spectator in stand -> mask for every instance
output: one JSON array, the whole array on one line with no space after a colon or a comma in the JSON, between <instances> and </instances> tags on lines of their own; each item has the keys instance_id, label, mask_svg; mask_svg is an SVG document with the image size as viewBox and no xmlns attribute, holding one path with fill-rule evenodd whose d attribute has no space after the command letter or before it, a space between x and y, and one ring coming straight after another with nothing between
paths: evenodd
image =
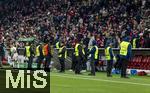
<instances>
[{"instance_id":1,"label":"spectator in stand","mask_svg":"<svg viewBox=\"0 0 150 93\"><path fill-rule=\"evenodd\" d=\"M5 54L4 48L4 44L2 43L0 43L0 67L2 67L2 60Z\"/></svg>"}]
</instances>

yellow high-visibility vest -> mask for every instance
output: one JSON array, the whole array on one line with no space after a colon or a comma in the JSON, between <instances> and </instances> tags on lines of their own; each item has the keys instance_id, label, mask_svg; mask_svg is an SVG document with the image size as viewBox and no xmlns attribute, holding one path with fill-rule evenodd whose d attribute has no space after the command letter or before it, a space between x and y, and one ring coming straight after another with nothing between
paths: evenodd
<instances>
[{"instance_id":1,"label":"yellow high-visibility vest","mask_svg":"<svg viewBox=\"0 0 150 93\"><path fill-rule=\"evenodd\" d=\"M97 46L94 46L96 49L94 57L95 55L95 59L98 59L98 51L99 51Z\"/></svg>"},{"instance_id":2,"label":"yellow high-visibility vest","mask_svg":"<svg viewBox=\"0 0 150 93\"><path fill-rule=\"evenodd\" d=\"M136 48L136 40L138 39L134 38L133 41L133 48Z\"/></svg>"},{"instance_id":3,"label":"yellow high-visibility vest","mask_svg":"<svg viewBox=\"0 0 150 93\"><path fill-rule=\"evenodd\" d=\"M75 47L75 56L79 56L79 52L78 47L80 44L76 44Z\"/></svg>"},{"instance_id":4,"label":"yellow high-visibility vest","mask_svg":"<svg viewBox=\"0 0 150 93\"><path fill-rule=\"evenodd\" d=\"M121 47L120 51L120 55L122 55L126 56L128 51L128 47L130 43L128 42L122 41L120 45L120 49Z\"/></svg>"},{"instance_id":5,"label":"yellow high-visibility vest","mask_svg":"<svg viewBox=\"0 0 150 93\"><path fill-rule=\"evenodd\" d=\"M59 49L59 53L63 52L62 51L64 47L65 49L65 46L64 46L60 48ZM65 58L67 58L67 51L65 51ZM62 54L58 54L60 55L57 57L62 57Z\"/></svg>"},{"instance_id":6,"label":"yellow high-visibility vest","mask_svg":"<svg viewBox=\"0 0 150 93\"><path fill-rule=\"evenodd\" d=\"M110 60L111 59L109 50L110 48L111 47L107 47L105 50L105 54L106 60Z\"/></svg>"},{"instance_id":7,"label":"yellow high-visibility vest","mask_svg":"<svg viewBox=\"0 0 150 93\"><path fill-rule=\"evenodd\" d=\"M36 48L36 56L40 56L40 52L39 49L40 45L39 44Z\"/></svg>"},{"instance_id":8,"label":"yellow high-visibility vest","mask_svg":"<svg viewBox=\"0 0 150 93\"><path fill-rule=\"evenodd\" d=\"M110 52L109 51L110 47L107 47L105 50L105 56L106 60L111 60ZM117 61L116 60L116 56L115 58L114 54L112 50L113 58L113 60Z\"/></svg>"},{"instance_id":9,"label":"yellow high-visibility vest","mask_svg":"<svg viewBox=\"0 0 150 93\"><path fill-rule=\"evenodd\" d=\"M76 44L75 47L75 56L79 56L79 52L78 47L80 44ZM83 47L82 50L83 55L85 55L85 52Z\"/></svg>"},{"instance_id":10,"label":"yellow high-visibility vest","mask_svg":"<svg viewBox=\"0 0 150 93\"><path fill-rule=\"evenodd\" d=\"M29 57L31 56L30 50L30 46L25 46L26 50L26 56Z\"/></svg>"},{"instance_id":11,"label":"yellow high-visibility vest","mask_svg":"<svg viewBox=\"0 0 150 93\"><path fill-rule=\"evenodd\" d=\"M56 49L57 49L61 48L59 46L59 42L57 42L56 45Z\"/></svg>"}]
</instances>

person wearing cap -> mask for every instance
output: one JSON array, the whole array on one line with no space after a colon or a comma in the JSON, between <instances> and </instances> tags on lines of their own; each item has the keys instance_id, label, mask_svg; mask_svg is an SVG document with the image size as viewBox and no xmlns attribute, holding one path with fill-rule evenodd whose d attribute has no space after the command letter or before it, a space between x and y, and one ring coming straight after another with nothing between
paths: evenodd
<instances>
[{"instance_id":1,"label":"person wearing cap","mask_svg":"<svg viewBox=\"0 0 150 93\"><path fill-rule=\"evenodd\" d=\"M65 42L61 42L63 43L60 43L60 47L58 53L58 55L61 67L60 70L60 72L65 72L65 60L67 56L67 52L65 44Z\"/></svg>"},{"instance_id":2,"label":"person wearing cap","mask_svg":"<svg viewBox=\"0 0 150 93\"><path fill-rule=\"evenodd\" d=\"M42 43L41 43L37 45L36 50L36 54L35 55L37 58L36 63L37 61L37 69L41 69L41 64L44 58L42 48L42 46L43 48Z\"/></svg>"},{"instance_id":3,"label":"person wearing cap","mask_svg":"<svg viewBox=\"0 0 150 93\"><path fill-rule=\"evenodd\" d=\"M91 64L90 62L91 69L91 73L88 75L95 76L95 63L98 62L98 57L99 59L98 54L99 56L99 51L97 45L96 46L96 41L94 41L96 40L92 41L92 46L89 53L90 55Z\"/></svg>"},{"instance_id":4,"label":"person wearing cap","mask_svg":"<svg viewBox=\"0 0 150 93\"><path fill-rule=\"evenodd\" d=\"M121 69L121 78L128 78L126 74L127 66L129 62L129 60L131 57L132 51L132 47L129 41L130 41L130 37L129 36L125 36L127 37L123 38L122 42L120 44L120 55Z\"/></svg>"},{"instance_id":5,"label":"person wearing cap","mask_svg":"<svg viewBox=\"0 0 150 93\"><path fill-rule=\"evenodd\" d=\"M82 60L83 57L84 59L84 55L82 45L80 43L81 39L79 38L78 37L77 42L74 49L75 53L75 60L76 58L75 67L75 74L81 74L80 71L81 73Z\"/></svg>"},{"instance_id":6,"label":"person wearing cap","mask_svg":"<svg viewBox=\"0 0 150 93\"><path fill-rule=\"evenodd\" d=\"M112 49L112 45L114 45L110 42L109 41L105 48L105 56L107 63L107 77L112 77L111 73L113 65L114 54Z\"/></svg>"}]
</instances>

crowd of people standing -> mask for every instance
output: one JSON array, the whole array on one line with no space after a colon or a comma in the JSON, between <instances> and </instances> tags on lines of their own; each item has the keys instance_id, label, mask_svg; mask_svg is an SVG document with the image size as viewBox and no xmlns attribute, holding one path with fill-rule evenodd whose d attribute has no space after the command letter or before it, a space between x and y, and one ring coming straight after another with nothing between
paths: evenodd
<instances>
[{"instance_id":1,"label":"crowd of people standing","mask_svg":"<svg viewBox=\"0 0 150 93\"><path fill-rule=\"evenodd\" d=\"M1 37L5 43L8 48L14 43L19 47L23 47L24 44L16 41L20 38L24 38L35 37L38 43L39 41L46 42L47 39L54 44L59 40L64 40L69 48L73 47L76 42L77 38L79 38L81 38L83 42L86 46L90 45L93 39L97 41L99 48L105 48L106 42L110 41L113 42L113 47L117 48L123 36L127 34L130 35L131 40L136 39L136 48L148 48L150 47L148 43L149 41L149 24L146 24L144 17L144 14L147 18L149 15L149 0L92 0L82 0L84 1L76 0L3 0L0 4L1 4L0 8L1 12L0 16L0 21L1 25L0 26L3 36ZM81 36L77 37L77 34Z\"/></svg>"}]
</instances>

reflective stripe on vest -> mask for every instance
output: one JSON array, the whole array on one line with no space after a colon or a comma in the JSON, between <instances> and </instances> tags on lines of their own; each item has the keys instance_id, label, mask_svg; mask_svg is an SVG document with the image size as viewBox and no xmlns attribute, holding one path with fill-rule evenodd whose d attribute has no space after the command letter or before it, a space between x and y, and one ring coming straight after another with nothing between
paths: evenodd
<instances>
[{"instance_id":1,"label":"reflective stripe on vest","mask_svg":"<svg viewBox=\"0 0 150 93\"><path fill-rule=\"evenodd\" d=\"M133 48L136 48L136 38L134 38L133 41Z\"/></svg>"},{"instance_id":2,"label":"reflective stripe on vest","mask_svg":"<svg viewBox=\"0 0 150 93\"><path fill-rule=\"evenodd\" d=\"M82 52L85 56L85 52L83 47L82 50Z\"/></svg>"},{"instance_id":3,"label":"reflective stripe on vest","mask_svg":"<svg viewBox=\"0 0 150 93\"><path fill-rule=\"evenodd\" d=\"M75 56L79 56L79 52L78 47L80 44L76 44L75 49Z\"/></svg>"},{"instance_id":4,"label":"reflective stripe on vest","mask_svg":"<svg viewBox=\"0 0 150 93\"><path fill-rule=\"evenodd\" d=\"M122 43L121 41L120 48L121 48L120 51L120 55L122 55L126 56L127 55L128 47L130 43L128 42L123 41Z\"/></svg>"},{"instance_id":5,"label":"reflective stripe on vest","mask_svg":"<svg viewBox=\"0 0 150 93\"><path fill-rule=\"evenodd\" d=\"M98 47L97 46L94 46L96 49L94 57L95 55L95 59L98 59Z\"/></svg>"},{"instance_id":6,"label":"reflective stripe on vest","mask_svg":"<svg viewBox=\"0 0 150 93\"><path fill-rule=\"evenodd\" d=\"M105 50L105 54L106 60L110 60L111 59L109 51L110 47L107 47Z\"/></svg>"},{"instance_id":7,"label":"reflective stripe on vest","mask_svg":"<svg viewBox=\"0 0 150 93\"><path fill-rule=\"evenodd\" d=\"M30 57L31 53L30 55L30 46L26 46L25 49L26 47L26 56L29 57Z\"/></svg>"},{"instance_id":8,"label":"reflective stripe on vest","mask_svg":"<svg viewBox=\"0 0 150 93\"><path fill-rule=\"evenodd\" d=\"M57 42L56 45L56 49L57 49L61 48L59 46L59 42Z\"/></svg>"},{"instance_id":9,"label":"reflective stripe on vest","mask_svg":"<svg viewBox=\"0 0 150 93\"><path fill-rule=\"evenodd\" d=\"M61 53L64 47L65 49L65 47L64 45L63 47L59 48L59 53ZM65 51L65 58L67 58L67 51ZM59 57L62 57L62 54L59 54Z\"/></svg>"},{"instance_id":10,"label":"reflective stripe on vest","mask_svg":"<svg viewBox=\"0 0 150 93\"><path fill-rule=\"evenodd\" d=\"M36 56L40 56L40 52L39 49L40 45L39 44L36 48Z\"/></svg>"},{"instance_id":11,"label":"reflective stripe on vest","mask_svg":"<svg viewBox=\"0 0 150 93\"><path fill-rule=\"evenodd\" d=\"M92 49L92 47L90 47L89 50L90 52ZM91 57L91 54L89 54L89 57Z\"/></svg>"}]
</instances>

